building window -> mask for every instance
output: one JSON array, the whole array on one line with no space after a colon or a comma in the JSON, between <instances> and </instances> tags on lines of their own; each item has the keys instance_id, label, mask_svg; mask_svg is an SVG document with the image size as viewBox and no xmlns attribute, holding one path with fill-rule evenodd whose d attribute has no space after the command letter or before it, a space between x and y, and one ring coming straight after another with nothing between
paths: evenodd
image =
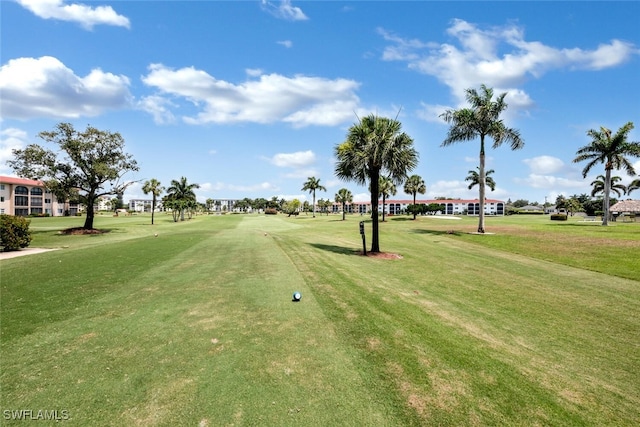
<instances>
[{"instance_id":1,"label":"building window","mask_svg":"<svg viewBox=\"0 0 640 427\"><path fill-rule=\"evenodd\" d=\"M4 184L0 184L0 190L5 190L5 185Z\"/></svg>"},{"instance_id":2,"label":"building window","mask_svg":"<svg viewBox=\"0 0 640 427\"><path fill-rule=\"evenodd\" d=\"M0 202L4 202L5 200L4 196L0 196Z\"/></svg>"},{"instance_id":3,"label":"building window","mask_svg":"<svg viewBox=\"0 0 640 427\"><path fill-rule=\"evenodd\" d=\"M28 214L28 208L16 208L15 211L15 215L18 216L27 216Z\"/></svg>"},{"instance_id":4,"label":"building window","mask_svg":"<svg viewBox=\"0 0 640 427\"><path fill-rule=\"evenodd\" d=\"M15 196L15 205L18 206L28 206L29 204L29 197L27 196Z\"/></svg>"},{"instance_id":5,"label":"building window","mask_svg":"<svg viewBox=\"0 0 640 427\"><path fill-rule=\"evenodd\" d=\"M43 190L41 188L37 187L32 187L30 193L32 195L40 195L40 197L43 193Z\"/></svg>"},{"instance_id":6,"label":"building window","mask_svg":"<svg viewBox=\"0 0 640 427\"><path fill-rule=\"evenodd\" d=\"M31 214L42 214L43 212L42 208L31 208Z\"/></svg>"},{"instance_id":7,"label":"building window","mask_svg":"<svg viewBox=\"0 0 640 427\"><path fill-rule=\"evenodd\" d=\"M15 189L15 194L21 194L28 195L29 193L27 187L21 186L17 186Z\"/></svg>"},{"instance_id":8,"label":"building window","mask_svg":"<svg viewBox=\"0 0 640 427\"><path fill-rule=\"evenodd\" d=\"M31 197L31 206L40 207L42 206L42 201L43 201L42 197Z\"/></svg>"}]
</instances>

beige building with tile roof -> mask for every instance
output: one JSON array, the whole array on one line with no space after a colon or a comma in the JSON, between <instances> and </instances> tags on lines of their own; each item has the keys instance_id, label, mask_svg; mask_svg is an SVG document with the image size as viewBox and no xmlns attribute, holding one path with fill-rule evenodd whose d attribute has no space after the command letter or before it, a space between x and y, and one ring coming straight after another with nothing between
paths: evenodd
<instances>
[{"instance_id":1,"label":"beige building with tile roof","mask_svg":"<svg viewBox=\"0 0 640 427\"><path fill-rule=\"evenodd\" d=\"M620 201L610 207L610 212L613 214L631 213L640 214L640 200L627 200L623 201Z\"/></svg>"}]
</instances>

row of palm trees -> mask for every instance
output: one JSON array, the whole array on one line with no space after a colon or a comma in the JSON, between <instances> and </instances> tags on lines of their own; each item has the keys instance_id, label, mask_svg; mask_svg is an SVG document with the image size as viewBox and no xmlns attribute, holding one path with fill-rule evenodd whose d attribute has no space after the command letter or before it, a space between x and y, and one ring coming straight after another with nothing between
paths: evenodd
<instances>
[{"instance_id":1,"label":"row of palm trees","mask_svg":"<svg viewBox=\"0 0 640 427\"><path fill-rule=\"evenodd\" d=\"M200 187L198 184L188 182L186 177L181 177L180 180L172 180L170 186L166 189L167 194L162 200L165 208L171 209L174 221L176 222L179 220L184 221L185 217L185 212L190 219L197 206L197 202L194 190ZM154 224L154 215L158 197L166 190L157 179L153 178L144 183L142 190L145 194L152 194L152 224Z\"/></svg>"},{"instance_id":2,"label":"row of palm trees","mask_svg":"<svg viewBox=\"0 0 640 427\"><path fill-rule=\"evenodd\" d=\"M400 121L371 115L361 119L348 130L346 140L336 146L334 151L337 161L334 173L338 178L363 185L370 184L372 212L377 212L378 199L386 185L379 177L384 176L394 184L398 184L406 179L409 172L417 166L418 154L413 147L413 140L401 130ZM489 139L493 141L492 148L497 148L506 143L513 150L524 148L524 141L518 130L506 126L500 117L507 107L505 100L507 93L502 93L494 99L493 89L481 85L480 90L466 89L465 94L469 107L447 110L440 117L451 126L441 146L445 147L457 143L480 139L478 171L471 171L467 180L471 181L470 188L477 184L479 188L479 214L478 233L485 233L484 209L486 187L495 188L495 182L487 177L493 170L485 171L486 145ZM586 133L592 139L589 144L577 150L573 163L588 162L582 171L584 179L597 164L605 164L604 182L603 225L608 225L611 184L611 174L613 170L624 170L631 176L637 175L628 157L640 157L640 142L627 142L628 133L633 129L633 122L628 122L615 133L604 127L599 130L590 130ZM379 252L378 223L376 214L372 218L373 233L371 252Z\"/></svg>"},{"instance_id":3,"label":"row of palm trees","mask_svg":"<svg viewBox=\"0 0 640 427\"><path fill-rule=\"evenodd\" d=\"M640 189L640 179L635 179L627 186L626 186L620 182L623 179L619 176L612 176L611 178L610 191L614 193L619 197L623 195L630 195L632 191ZM592 189L591 196L594 197L599 194L604 194L605 190L606 182L606 177L603 175L598 175L596 179L591 182Z\"/></svg>"},{"instance_id":4,"label":"row of palm trees","mask_svg":"<svg viewBox=\"0 0 640 427\"><path fill-rule=\"evenodd\" d=\"M403 131L399 120L372 115L361 118L349 128L345 141L335 146L334 153L336 158L335 175L340 179L370 187L372 213L378 212L378 201L381 195L384 201L386 195L395 194L395 186L405 182L405 191L414 196L426 189L420 177L410 179L408 175L418 164L419 155L413 146L413 139ZM484 211L486 187L495 188L495 182L487 176L494 171L485 169L486 149L488 139L492 140L491 148L497 148L506 143L513 150L524 148L524 141L518 130L506 126L500 117L507 107L505 100L507 93L502 93L494 99L494 90L481 84L480 90L466 89L465 94L469 107L446 110L440 117L451 126L441 146L446 147L457 143L480 139L479 164L477 171L471 171L467 180L472 182L468 188L479 185L479 214L478 233L485 233L485 216ZM605 165L603 211L603 225L607 225L609 217L609 203L613 170L624 170L631 176L637 175L628 157L640 157L640 142L627 142L628 133L633 129L633 122L628 122L615 133L603 127L599 130L588 130L587 134L592 140L589 144L579 149L573 162L587 162L582 172L585 178L592 168L601 163ZM193 189L198 188L197 184L188 184L183 176L182 181L173 181L166 199L179 210L182 219L191 199L195 200ZM302 187L302 191L309 191L313 196L313 216L315 217L316 191L327 191L317 178L309 177ZM372 235L371 252L380 252L378 215L372 215ZM342 188L335 199L344 206L352 196ZM149 182L149 187L145 186L151 193L153 185Z\"/></svg>"}]
</instances>

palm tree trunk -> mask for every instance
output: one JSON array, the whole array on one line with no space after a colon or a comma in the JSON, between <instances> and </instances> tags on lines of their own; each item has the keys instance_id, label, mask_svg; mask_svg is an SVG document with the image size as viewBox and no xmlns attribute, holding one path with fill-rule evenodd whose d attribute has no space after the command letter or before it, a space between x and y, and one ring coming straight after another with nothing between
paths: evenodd
<instances>
[{"instance_id":1,"label":"palm tree trunk","mask_svg":"<svg viewBox=\"0 0 640 427\"><path fill-rule=\"evenodd\" d=\"M608 224L610 213L610 199L611 177L611 169L609 161L605 168L605 179L604 188L603 211L603 219L602 226L608 226Z\"/></svg>"},{"instance_id":2,"label":"palm tree trunk","mask_svg":"<svg viewBox=\"0 0 640 427\"><path fill-rule=\"evenodd\" d=\"M316 199L315 190L313 190L313 211L312 209L313 214L312 217L315 218L316 204Z\"/></svg>"},{"instance_id":3,"label":"palm tree trunk","mask_svg":"<svg viewBox=\"0 0 640 427\"><path fill-rule=\"evenodd\" d=\"M417 213L415 209L416 209L416 194L414 191L413 196L413 203L414 207L413 220L417 219L416 218Z\"/></svg>"},{"instance_id":4,"label":"palm tree trunk","mask_svg":"<svg viewBox=\"0 0 640 427\"><path fill-rule=\"evenodd\" d=\"M378 212L379 181L379 170L374 170L370 172L371 174L371 195L372 217L372 242L370 252L375 253L380 253L379 242L379 235Z\"/></svg>"},{"instance_id":5,"label":"palm tree trunk","mask_svg":"<svg viewBox=\"0 0 640 427\"><path fill-rule=\"evenodd\" d=\"M485 135L481 134L481 144L479 168L479 216L478 233L485 233L485 220L484 215L485 193L485 159L484 140L484 136Z\"/></svg>"},{"instance_id":6,"label":"palm tree trunk","mask_svg":"<svg viewBox=\"0 0 640 427\"><path fill-rule=\"evenodd\" d=\"M154 215L156 202L156 198L155 193L152 198L152 212L151 210L152 216L152 225L154 225Z\"/></svg>"},{"instance_id":7,"label":"palm tree trunk","mask_svg":"<svg viewBox=\"0 0 640 427\"><path fill-rule=\"evenodd\" d=\"M382 199L382 222L385 222L385 214L386 198L384 193L383 192Z\"/></svg>"}]
</instances>

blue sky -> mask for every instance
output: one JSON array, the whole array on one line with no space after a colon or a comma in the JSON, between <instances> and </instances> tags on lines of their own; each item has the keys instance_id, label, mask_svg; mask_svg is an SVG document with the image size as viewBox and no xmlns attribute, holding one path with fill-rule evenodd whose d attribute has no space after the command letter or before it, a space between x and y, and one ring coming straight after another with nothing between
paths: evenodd
<instances>
[{"instance_id":1,"label":"blue sky","mask_svg":"<svg viewBox=\"0 0 640 427\"><path fill-rule=\"evenodd\" d=\"M498 188L487 197L509 200L553 201L557 195L590 193L590 182L604 170L596 169L584 180L581 175L583 165L571 163L578 148L590 143L586 131L604 126L616 130L630 120L640 127L640 2L572 2L292 1L110 1L17 0L1 2L0 133L0 174L13 174L6 164L12 149L43 142L36 135L64 120L83 130L87 125L120 133L141 168L128 179L142 181L129 188L124 198L144 197L140 188L145 179L156 178L165 186L182 176L199 185L198 199L260 197L311 200L301 189L308 176L316 176L327 189L316 197L332 199L341 187L349 188L359 201L369 199L365 188L335 179L333 151L358 117L373 113L400 119L421 157L415 173L423 177L428 188L425 197L476 198L477 187L469 191L464 179L478 164L478 140L441 148L448 126L437 117L444 109L465 106L464 90L486 84L498 93L507 92L508 109L504 116L507 125L519 129L525 141L524 149L512 152L507 145L486 153ZM640 131L633 129L629 140L640 141ZM396 198L408 198L399 187ZM640 159L633 160L640 172Z\"/></svg>"}]
</instances>

